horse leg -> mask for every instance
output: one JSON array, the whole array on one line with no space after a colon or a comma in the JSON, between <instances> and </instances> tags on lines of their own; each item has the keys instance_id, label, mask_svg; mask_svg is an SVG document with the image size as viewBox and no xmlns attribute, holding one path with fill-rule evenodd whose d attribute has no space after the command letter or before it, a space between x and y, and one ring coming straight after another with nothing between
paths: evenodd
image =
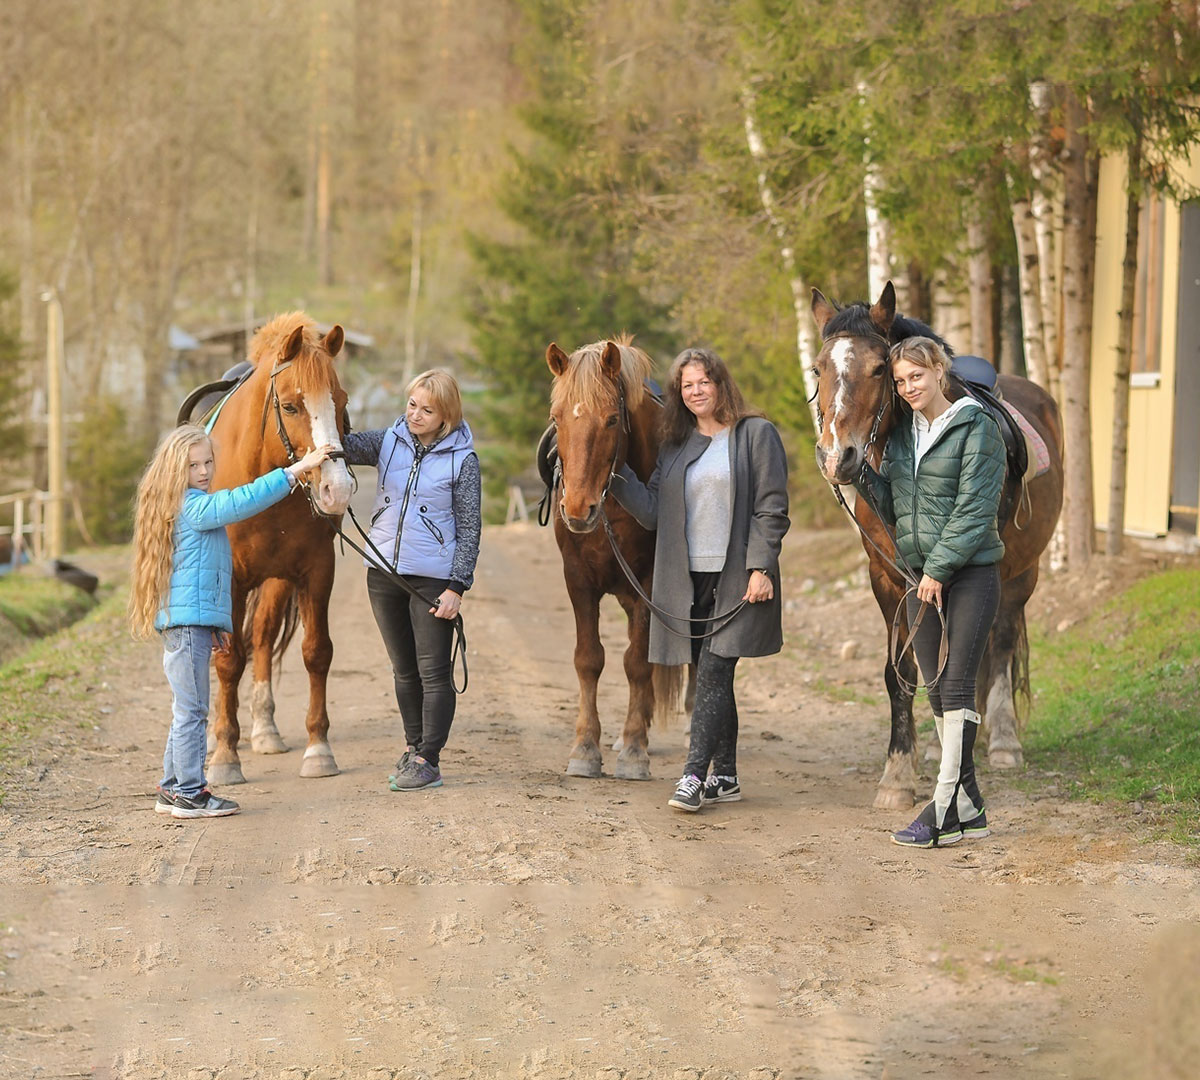
<instances>
[{"instance_id":1,"label":"horse leg","mask_svg":"<svg viewBox=\"0 0 1200 1080\"><path fill-rule=\"evenodd\" d=\"M271 678L272 650L294 589L290 583L281 579L267 579L260 588L252 631L253 681L251 697L251 746L254 752L262 754L277 754L287 752L288 748L280 736L274 720L275 707Z\"/></svg>"},{"instance_id":2,"label":"horse leg","mask_svg":"<svg viewBox=\"0 0 1200 1080\"><path fill-rule=\"evenodd\" d=\"M213 726L214 750L206 773L210 784L221 785L245 783L237 750L240 731L238 720L238 685L246 664L245 644L241 633L246 603L246 589L235 580L232 591L232 631L229 649L216 653L215 664L218 680L215 715Z\"/></svg>"},{"instance_id":3,"label":"horse leg","mask_svg":"<svg viewBox=\"0 0 1200 1080\"><path fill-rule=\"evenodd\" d=\"M602 756L599 746L601 733L597 704L597 685L605 660L605 652L599 634L599 595L586 587L579 586L573 587L568 580L568 590L576 620L576 640L574 663L580 688L579 707L575 732L575 742L570 753L566 773L571 776L598 778L602 771Z\"/></svg>"},{"instance_id":4,"label":"horse leg","mask_svg":"<svg viewBox=\"0 0 1200 1080\"><path fill-rule=\"evenodd\" d=\"M1013 674L1027 672L1028 660L1028 645L1025 629L1025 606L1036 585L1039 567L1035 560L1025 572L1003 583L999 607L991 633L984 665L985 677L977 689L977 703L981 704L989 734L988 752L990 766L999 769L1017 768L1023 764L1023 753L1018 734L1019 722L1015 708Z\"/></svg>"},{"instance_id":5,"label":"horse leg","mask_svg":"<svg viewBox=\"0 0 1200 1080\"><path fill-rule=\"evenodd\" d=\"M909 810L916 802L916 785L918 773L916 727L912 711L913 691L907 688L917 683L917 666L910 652L899 658L899 673L888 658L885 670L885 684L888 691L891 715L889 749L884 771L879 781L873 805L876 809ZM903 610L896 610L903 600L903 588L872 567L872 586L889 632L896 615L902 621L901 640L907 638L907 619Z\"/></svg>"},{"instance_id":6,"label":"horse leg","mask_svg":"<svg viewBox=\"0 0 1200 1080\"><path fill-rule=\"evenodd\" d=\"M326 558L322 558L312 569L298 593L300 613L304 626L302 655L309 677L309 701L306 723L308 741L301 764L300 776L306 778L326 777L339 774L339 770L328 742L327 679L332 660L333 647L328 628L328 609L334 575L334 559L331 547Z\"/></svg>"},{"instance_id":7,"label":"horse leg","mask_svg":"<svg viewBox=\"0 0 1200 1080\"><path fill-rule=\"evenodd\" d=\"M621 739L621 748L614 770L614 776L619 779L634 780L651 780L648 749L648 730L654 707L653 666L648 662L649 610L644 603L631 594L622 593L617 597L627 615L629 643L624 655L624 668L629 686L629 702L626 720Z\"/></svg>"}]
</instances>

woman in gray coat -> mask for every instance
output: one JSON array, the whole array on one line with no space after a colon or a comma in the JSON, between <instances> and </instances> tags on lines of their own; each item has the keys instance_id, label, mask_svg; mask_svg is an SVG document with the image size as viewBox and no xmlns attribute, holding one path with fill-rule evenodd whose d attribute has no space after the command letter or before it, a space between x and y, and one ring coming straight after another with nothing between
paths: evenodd
<instances>
[{"instance_id":1,"label":"woman in gray coat","mask_svg":"<svg viewBox=\"0 0 1200 1080\"><path fill-rule=\"evenodd\" d=\"M687 765L668 805L694 813L707 803L741 800L736 761L738 717L732 684L738 657L771 655L782 649L779 551L788 526L787 461L779 435L773 424L748 408L721 358L707 349L686 349L672 363L665 397L664 434L656 469L645 486L627 466L619 471L611 493L645 528L657 530L652 599L657 609L650 630L649 658L652 663L675 665L696 663L696 692Z\"/></svg>"}]
</instances>

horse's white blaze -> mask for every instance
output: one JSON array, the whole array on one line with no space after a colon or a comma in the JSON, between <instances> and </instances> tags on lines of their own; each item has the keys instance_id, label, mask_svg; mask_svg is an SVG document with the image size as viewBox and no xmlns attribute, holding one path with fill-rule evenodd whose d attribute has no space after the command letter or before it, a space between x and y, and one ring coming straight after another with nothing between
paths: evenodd
<instances>
[{"instance_id":1,"label":"horse's white blaze","mask_svg":"<svg viewBox=\"0 0 1200 1080\"><path fill-rule=\"evenodd\" d=\"M575 404L573 411L573 417L578 418L582 415L583 405L581 401Z\"/></svg>"},{"instance_id":2,"label":"horse's white blaze","mask_svg":"<svg viewBox=\"0 0 1200 1080\"><path fill-rule=\"evenodd\" d=\"M347 508L352 490L352 482L345 461L341 459L322 463L320 470L321 480L317 494L319 506L328 513L341 513ZM309 416L314 446L329 445L338 450L342 449L342 441L338 432L332 395L328 393L305 403Z\"/></svg>"}]
</instances>

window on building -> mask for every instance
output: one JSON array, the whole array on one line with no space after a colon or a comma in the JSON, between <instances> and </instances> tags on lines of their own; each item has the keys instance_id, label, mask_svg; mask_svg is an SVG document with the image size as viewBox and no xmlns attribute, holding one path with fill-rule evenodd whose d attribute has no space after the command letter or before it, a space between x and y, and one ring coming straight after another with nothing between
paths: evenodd
<instances>
[{"instance_id":1,"label":"window on building","mask_svg":"<svg viewBox=\"0 0 1200 1080\"><path fill-rule=\"evenodd\" d=\"M1131 369L1133 373L1158 373L1161 369L1161 349L1165 204L1159 193L1151 193L1143 203L1140 217L1137 279L1135 293Z\"/></svg>"}]
</instances>

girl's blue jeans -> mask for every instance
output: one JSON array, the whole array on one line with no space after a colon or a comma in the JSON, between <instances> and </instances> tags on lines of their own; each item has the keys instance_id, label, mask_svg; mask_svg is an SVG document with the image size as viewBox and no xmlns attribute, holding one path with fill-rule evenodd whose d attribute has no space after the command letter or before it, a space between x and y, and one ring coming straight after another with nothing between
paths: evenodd
<instances>
[{"instance_id":1,"label":"girl's blue jeans","mask_svg":"<svg viewBox=\"0 0 1200 1080\"><path fill-rule=\"evenodd\" d=\"M204 767L207 745L207 721L210 697L209 669L213 643L211 627L179 626L163 630L164 650L163 668L173 693L172 721L167 740L160 786L163 790L190 798L199 794L206 786Z\"/></svg>"}]
</instances>

